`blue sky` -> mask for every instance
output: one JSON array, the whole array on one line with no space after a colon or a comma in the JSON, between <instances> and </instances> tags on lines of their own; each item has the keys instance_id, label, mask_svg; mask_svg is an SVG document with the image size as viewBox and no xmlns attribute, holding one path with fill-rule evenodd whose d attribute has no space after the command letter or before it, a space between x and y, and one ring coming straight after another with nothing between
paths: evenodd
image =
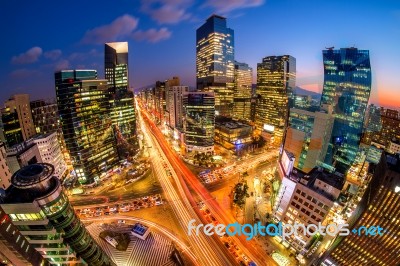
<instances>
[{"instance_id":1,"label":"blue sky","mask_svg":"<svg viewBox=\"0 0 400 266\"><path fill-rule=\"evenodd\" d=\"M184 0L166 0L64 1L4 1L0 13L2 31L2 52L0 56L0 103L15 93L30 93L32 99L55 97L53 74L56 69L84 68L98 70L99 77L103 78L103 43L114 41L129 41L130 85L135 88L143 86L178 75L184 85L195 85L195 30L213 13L227 16L229 27L235 30L235 60L248 63L254 70L254 84L256 75L256 65L264 56L289 54L297 58L297 85L315 91L322 91L322 48L333 46L337 48L354 46L360 49L370 50L373 79L371 101L381 105L400 107L400 51L400 1L392 0L347 0L326 1L322 0L208 0L204 1Z\"/></svg>"}]
</instances>

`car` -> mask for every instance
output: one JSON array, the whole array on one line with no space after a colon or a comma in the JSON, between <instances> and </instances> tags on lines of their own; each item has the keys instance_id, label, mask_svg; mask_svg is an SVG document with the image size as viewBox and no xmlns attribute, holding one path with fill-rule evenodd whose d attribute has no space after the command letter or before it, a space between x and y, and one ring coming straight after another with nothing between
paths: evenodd
<instances>
[{"instance_id":1,"label":"car","mask_svg":"<svg viewBox=\"0 0 400 266\"><path fill-rule=\"evenodd\" d=\"M148 200L149 197L148 196L144 196L143 198L142 196L142 200Z\"/></svg>"},{"instance_id":2,"label":"car","mask_svg":"<svg viewBox=\"0 0 400 266\"><path fill-rule=\"evenodd\" d=\"M242 255L242 259L246 262L249 262L249 258L245 255Z\"/></svg>"},{"instance_id":3,"label":"car","mask_svg":"<svg viewBox=\"0 0 400 266\"><path fill-rule=\"evenodd\" d=\"M230 248L230 244L227 242L224 243L225 246L227 246L225 247L229 249Z\"/></svg>"},{"instance_id":4,"label":"car","mask_svg":"<svg viewBox=\"0 0 400 266\"><path fill-rule=\"evenodd\" d=\"M125 220L118 220L118 224L125 224L126 223Z\"/></svg>"},{"instance_id":5,"label":"car","mask_svg":"<svg viewBox=\"0 0 400 266\"><path fill-rule=\"evenodd\" d=\"M156 201L155 204L157 206L161 205L164 203L161 201Z\"/></svg>"}]
</instances>

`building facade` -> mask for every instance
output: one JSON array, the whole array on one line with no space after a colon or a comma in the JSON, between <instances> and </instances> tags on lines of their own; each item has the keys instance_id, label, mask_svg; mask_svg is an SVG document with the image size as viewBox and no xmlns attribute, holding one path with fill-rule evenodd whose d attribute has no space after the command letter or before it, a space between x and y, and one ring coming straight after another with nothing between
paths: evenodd
<instances>
[{"instance_id":1,"label":"building facade","mask_svg":"<svg viewBox=\"0 0 400 266\"><path fill-rule=\"evenodd\" d=\"M234 31L227 27L226 18L217 15L213 15L208 18L204 24L197 29L196 34L196 67L197 89L200 90L215 92L215 105L217 115L228 116L232 116L233 109L234 87Z\"/></svg>"},{"instance_id":2,"label":"building facade","mask_svg":"<svg viewBox=\"0 0 400 266\"><path fill-rule=\"evenodd\" d=\"M128 42L114 42L105 44L105 77L109 86L109 93L111 109L111 118L116 138L118 142L118 150L121 158L125 156L134 153L134 148L132 145L136 138L136 123L134 103L134 96L132 91L128 90L129 85Z\"/></svg>"},{"instance_id":3,"label":"building facade","mask_svg":"<svg viewBox=\"0 0 400 266\"><path fill-rule=\"evenodd\" d=\"M119 161L112 119L110 115L111 105L108 96L107 80L101 80L97 79L97 71L93 70L64 70L55 73L55 81L57 101L64 138L78 179L82 183L92 183L98 179L102 173L114 167Z\"/></svg>"},{"instance_id":4,"label":"building facade","mask_svg":"<svg viewBox=\"0 0 400 266\"><path fill-rule=\"evenodd\" d=\"M36 134L36 132L33 121L30 106L29 94L16 94L4 103L5 108L1 110L3 127L4 134L6 141L7 146L10 147L23 141L28 139Z\"/></svg>"},{"instance_id":5,"label":"building facade","mask_svg":"<svg viewBox=\"0 0 400 266\"><path fill-rule=\"evenodd\" d=\"M317 166L319 162L323 162L328 148L329 140L331 137L332 129L334 121L334 117L332 113L320 111L316 112L312 112L296 108L290 108L289 123L284 143L284 149L292 153L295 157L295 167L307 173Z\"/></svg>"},{"instance_id":6,"label":"building facade","mask_svg":"<svg viewBox=\"0 0 400 266\"><path fill-rule=\"evenodd\" d=\"M33 123L34 121L35 129L37 134L45 134L54 132L58 131L62 133L59 117L57 103L55 102L47 102L43 100L37 100L32 102L31 100L30 105L32 113Z\"/></svg>"},{"instance_id":7,"label":"building facade","mask_svg":"<svg viewBox=\"0 0 400 266\"><path fill-rule=\"evenodd\" d=\"M176 128L180 128L180 130L183 126L183 108L182 103L183 97L183 93L188 92L189 88L188 86L170 86L169 85L167 94L168 96L167 100L168 104L167 103L168 108L166 114L166 123L169 127L173 129Z\"/></svg>"},{"instance_id":8,"label":"building facade","mask_svg":"<svg viewBox=\"0 0 400 266\"><path fill-rule=\"evenodd\" d=\"M251 111L252 89L252 77L253 73L252 68L248 66L248 64L235 61L234 76L234 101L233 114L233 118L247 121L251 121Z\"/></svg>"},{"instance_id":9,"label":"building facade","mask_svg":"<svg viewBox=\"0 0 400 266\"><path fill-rule=\"evenodd\" d=\"M242 123L235 121L231 121L227 122L215 122L215 142L227 149L233 150L238 153L249 145L253 142L253 129L250 125Z\"/></svg>"},{"instance_id":10,"label":"building facade","mask_svg":"<svg viewBox=\"0 0 400 266\"><path fill-rule=\"evenodd\" d=\"M185 92L183 95L183 124L184 140L186 152L213 154L214 148L215 111L215 100L214 93L210 92Z\"/></svg>"},{"instance_id":11,"label":"building facade","mask_svg":"<svg viewBox=\"0 0 400 266\"><path fill-rule=\"evenodd\" d=\"M29 245L36 249L41 255L45 259L50 263L56 263L59 265L96 265L101 266L114 265L110 259L101 249L90 235L80 220L76 215L63 189L59 180L53 176L54 172L54 167L49 164L32 164L21 169L12 176L11 185L7 190L1 206L4 211L10 218L12 222L25 237Z\"/></svg>"},{"instance_id":12,"label":"building facade","mask_svg":"<svg viewBox=\"0 0 400 266\"><path fill-rule=\"evenodd\" d=\"M53 175L62 180L64 180L68 173L66 164L63 157L59 144L56 131L51 133L44 134L42 135L38 135L22 143L7 149L7 159L10 165L10 169L12 173L14 173L23 167L31 164L38 163L48 163L54 165L56 168Z\"/></svg>"},{"instance_id":13,"label":"building facade","mask_svg":"<svg viewBox=\"0 0 400 266\"><path fill-rule=\"evenodd\" d=\"M5 143L0 141L0 188L5 189L9 187L11 183L11 175L12 175L8 165L7 158L6 147Z\"/></svg>"},{"instance_id":14,"label":"building facade","mask_svg":"<svg viewBox=\"0 0 400 266\"><path fill-rule=\"evenodd\" d=\"M323 51L324 77L324 82L321 100L321 105L332 105L335 116L335 120L331 140L329 145L325 163L332 165L340 172L345 173L354 162L359 151L359 146L364 123L364 118L366 111L371 89L371 68L368 50L358 50L357 48L351 47L338 50L331 48Z\"/></svg>"},{"instance_id":15,"label":"building facade","mask_svg":"<svg viewBox=\"0 0 400 266\"><path fill-rule=\"evenodd\" d=\"M343 176L338 176L315 168L307 174L293 167L293 170L288 172L288 175L283 178L275 203L274 210L274 218L284 224L293 224L298 223L306 226L310 224L318 225L319 223L323 224L327 216L335 201L339 196L344 184L344 180ZM309 230L312 233L301 231L300 227L298 234L292 234L282 240L284 244L289 245L296 252L302 254L306 253L312 244L314 229Z\"/></svg>"},{"instance_id":16,"label":"building facade","mask_svg":"<svg viewBox=\"0 0 400 266\"><path fill-rule=\"evenodd\" d=\"M257 88L256 92L260 96L257 102L255 122L258 130L261 132L266 131L271 134L274 138L275 143L281 143L284 138L285 130L288 122L289 110L294 105L293 100L293 92L295 87L296 69L296 62L295 58L289 55L284 55L282 56L270 56L263 58L262 62L257 64Z\"/></svg>"}]
</instances>

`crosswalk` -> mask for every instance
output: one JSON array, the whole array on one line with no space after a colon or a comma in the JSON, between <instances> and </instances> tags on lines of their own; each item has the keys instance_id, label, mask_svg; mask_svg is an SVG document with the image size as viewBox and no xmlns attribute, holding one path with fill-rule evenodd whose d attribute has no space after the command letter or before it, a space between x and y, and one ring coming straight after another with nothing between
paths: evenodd
<instances>
[{"instance_id":1,"label":"crosswalk","mask_svg":"<svg viewBox=\"0 0 400 266\"><path fill-rule=\"evenodd\" d=\"M104 231L105 228L95 223L87 226L86 228L95 240L101 247L118 266L177 266L170 258L170 255L173 249L171 241L163 236L155 232L151 232L145 241L133 236L130 232L132 226L126 225L115 225L114 228L108 228L122 233L125 232L129 233L131 241L126 251L119 251L117 250L105 241L99 237L100 232Z\"/></svg>"}]
</instances>

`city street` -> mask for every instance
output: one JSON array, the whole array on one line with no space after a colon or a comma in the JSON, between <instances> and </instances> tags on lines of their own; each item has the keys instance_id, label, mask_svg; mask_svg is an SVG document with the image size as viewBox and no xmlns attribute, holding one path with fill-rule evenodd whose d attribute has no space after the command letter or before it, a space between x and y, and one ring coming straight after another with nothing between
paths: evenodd
<instances>
[{"instance_id":1,"label":"city street","mask_svg":"<svg viewBox=\"0 0 400 266\"><path fill-rule=\"evenodd\" d=\"M154 135L161 147L163 152L167 155L166 157L176 172L181 173L178 177L181 184L188 183L202 201L206 203L208 207L220 223L227 224L234 223L235 219L228 210L222 209L205 187L201 184L196 175L191 172L176 154L170 148L164 139L162 134L155 124L147 117L145 112L141 110L141 115L145 117L146 122L149 123L151 129ZM277 265L271 257L267 256L265 250L250 243L253 241L247 241L243 235L234 237L237 244L243 252L255 261L259 265ZM191 199L193 206L195 206L193 195L187 189L185 194L188 199ZM136 106L140 109L140 105Z\"/></svg>"}]
</instances>

